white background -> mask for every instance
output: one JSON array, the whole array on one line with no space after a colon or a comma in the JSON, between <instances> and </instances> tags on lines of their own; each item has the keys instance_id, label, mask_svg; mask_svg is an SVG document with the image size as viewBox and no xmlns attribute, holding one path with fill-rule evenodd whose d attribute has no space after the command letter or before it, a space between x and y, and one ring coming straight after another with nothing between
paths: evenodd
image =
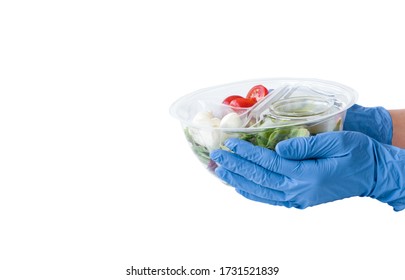
<instances>
[{"instance_id":1,"label":"white background","mask_svg":"<svg viewBox=\"0 0 405 280\"><path fill-rule=\"evenodd\" d=\"M126 268L148 266L156 268L177 267L217 269L222 266L280 266L280 274L273 279L397 279L404 275L402 254L405 250L405 212L396 213L388 206L368 198L352 198L303 210L287 209L248 201L205 171L187 146L178 122L169 115L169 106L178 98L197 89L241 80L268 77L302 77L332 80L348 85L360 92L359 104L366 106L382 106L389 108L405 108L404 74L405 56L404 28L405 24L404 9L400 1L291 1L220 1L216 0L192 1L76 1L1 1L0 9L0 279L141 279L125 275ZM193 279L232 279L227 277L207 276Z\"/></svg>"}]
</instances>

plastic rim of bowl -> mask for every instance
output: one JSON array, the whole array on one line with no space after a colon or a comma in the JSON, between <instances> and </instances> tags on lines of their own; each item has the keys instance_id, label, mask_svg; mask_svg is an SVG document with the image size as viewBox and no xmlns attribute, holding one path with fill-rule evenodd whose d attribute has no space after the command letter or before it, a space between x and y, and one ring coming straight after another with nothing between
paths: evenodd
<instances>
[{"instance_id":1,"label":"plastic rim of bowl","mask_svg":"<svg viewBox=\"0 0 405 280\"><path fill-rule=\"evenodd\" d=\"M208 128L193 125L190 120L184 119L178 111L185 103L189 102L199 96L204 96L205 92L211 92L215 90L225 89L229 87L240 86L247 84L259 84L271 82L278 83L295 83L310 84L314 83L328 87L334 87L346 93L348 99L344 106L337 111L330 114L326 113L317 115L320 121L329 118L334 115L337 115L345 111L353 105L358 100L358 93L353 89L343 84L337 82L326 80L310 78L296 78L280 77L278 78L267 78L247 80L223 84L201 89L190 93L177 99L171 106L169 110L171 115L178 120L184 125L202 129L206 129ZM236 129L238 131L258 131L263 129L265 127L258 128L247 127ZM297 125L305 124L309 119L302 117L302 122L300 121L293 123ZM210 128L215 130L218 129L226 131L235 131L235 129L222 128ZM300 118L289 117L289 118L299 120ZM280 127L285 126L290 126L287 124L285 125L280 125Z\"/></svg>"}]
</instances>

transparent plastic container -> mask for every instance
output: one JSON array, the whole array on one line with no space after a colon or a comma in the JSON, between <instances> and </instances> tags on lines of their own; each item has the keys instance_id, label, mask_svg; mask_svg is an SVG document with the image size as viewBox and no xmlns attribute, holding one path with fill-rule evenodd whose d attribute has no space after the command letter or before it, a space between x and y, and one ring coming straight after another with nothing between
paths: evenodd
<instances>
[{"instance_id":1,"label":"transparent plastic container","mask_svg":"<svg viewBox=\"0 0 405 280\"><path fill-rule=\"evenodd\" d=\"M329 131L342 131L346 110L357 101L358 93L349 87L335 82L315 79L280 78L270 78L245 81L222 85L199 90L184 96L175 101L170 108L171 115L179 120L187 140L196 156L208 169L213 170L216 165L209 159L209 154L212 150L221 148L225 140L230 137L236 137L273 150L278 142L294 137L303 137ZM221 103L225 98L231 95L245 96L250 89L257 85L263 85L269 90L269 94L250 108L237 108Z\"/></svg>"}]
</instances>

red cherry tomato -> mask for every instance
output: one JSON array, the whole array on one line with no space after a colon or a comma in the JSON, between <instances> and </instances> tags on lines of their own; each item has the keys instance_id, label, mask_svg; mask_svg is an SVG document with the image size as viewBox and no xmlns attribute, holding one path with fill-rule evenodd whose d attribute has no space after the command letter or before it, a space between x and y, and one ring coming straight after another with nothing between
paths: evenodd
<instances>
[{"instance_id":1,"label":"red cherry tomato","mask_svg":"<svg viewBox=\"0 0 405 280\"><path fill-rule=\"evenodd\" d=\"M242 96L236 95L231 95L224 99L222 103L228 105L230 105L231 101L237 98L243 98Z\"/></svg>"},{"instance_id":2,"label":"red cherry tomato","mask_svg":"<svg viewBox=\"0 0 405 280\"><path fill-rule=\"evenodd\" d=\"M269 92L267 88L262 85L257 85L253 87L249 90L249 91L246 97L248 99L254 99L257 101L259 101L266 96Z\"/></svg>"},{"instance_id":3,"label":"red cherry tomato","mask_svg":"<svg viewBox=\"0 0 405 280\"><path fill-rule=\"evenodd\" d=\"M253 106L256 102L256 100L254 99L249 99L241 97L240 98L236 98L231 101L229 105L235 107L243 108L247 108Z\"/></svg>"}]
</instances>

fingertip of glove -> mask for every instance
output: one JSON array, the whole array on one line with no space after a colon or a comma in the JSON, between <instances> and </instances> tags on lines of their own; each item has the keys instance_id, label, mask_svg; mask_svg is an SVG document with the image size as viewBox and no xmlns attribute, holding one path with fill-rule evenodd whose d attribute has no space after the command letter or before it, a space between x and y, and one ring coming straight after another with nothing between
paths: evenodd
<instances>
[{"instance_id":1,"label":"fingertip of glove","mask_svg":"<svg viewBox=\"0 0 405 280\"><path fill-rule=\"evenodd\" d=\"M222 177L224 173L224 168L223 168L220 166L219 166L215 169L215 173L218 177L222 178Z\"/></svg>"},{"instance_id":2,"label":"fingertip of glove","mask_svg":"<svg viewBox=\"0 0 405 280\"><path fill-rule=\"evenodd\" d=\"M280 155L280 154L284 154L283 153L287 147L287 145L283 143L287 141L286 140L284 141L282 141L278 143L277 144L275 147L275 149L276 153Z\"/></svg>"},{"instance_id":3,"label":"fingertip of glove","mask_svg":"<svg viewBox=\"0 0 405 280\"><path fill-rule=\"evenodd\" d=\"M215 150L210 153L210 159L217 163L217 164L221 164L228 159L229 159L229 154L233 152L231 152L221 149L217 149L219 150Z\"/></svg>"},{"instance_id":4,"label":"fingertip of glove","mask_svg":"<svg viewBox=\"0 0 405 280\"><path fill-rule=\"evenodd\" d=\"M220 166L218 166L215 170L215 172L214 170L216 176L225 184L230 185L229 179L227 177L228 171L224 168Z\"/></svg>"},{"instance_id":5,"label":"fingertip of glove","mask_svg":"<svg viewBox=\"0 0 405 280\"><path fill-rule=\"evenodd\" d=\"M214 161L216 162L217 161L220 159L222 151L218 149L218 150L211 151L210 154L210 158Z\"/></svg>"},{"instance_id":6,"label":"fingertip of glove","mask_svg":"<svg viewBox=\"0 0 405 280\"><path fill-rule=\"evenodd\" d=\"M228 149L233 150L234 150L234 149L238 144L241 140L237 138L229 138L224 141L224 144Z\"/></svg>"},{"instance_id":7,"label":"fingertip of glove","mask_svg":"<svg viewBox=\"0 0 405 280\"><path fill-rule=\"evenodd\" d=\"M280 142L276 145L275 150L278 155L285 158L290 159L296 159L302 157L302 153L306 150L305 148L308 140L307 137L296 137L294 138L288 139Z\"/></svg>"},{"instance_id":8,"label":"fingertip of glove","mask_svg":"<svg viewBox=\"0 0 405 280\"><path fill-rule=\"evenodd\" d=\"M282 141L277 144L275 148L276 153L280 155L280 156L289 155L290 153L291 147L293 147L294 143L293 139L288 139L283 141Z\"/></svg>"}]
</instances>

